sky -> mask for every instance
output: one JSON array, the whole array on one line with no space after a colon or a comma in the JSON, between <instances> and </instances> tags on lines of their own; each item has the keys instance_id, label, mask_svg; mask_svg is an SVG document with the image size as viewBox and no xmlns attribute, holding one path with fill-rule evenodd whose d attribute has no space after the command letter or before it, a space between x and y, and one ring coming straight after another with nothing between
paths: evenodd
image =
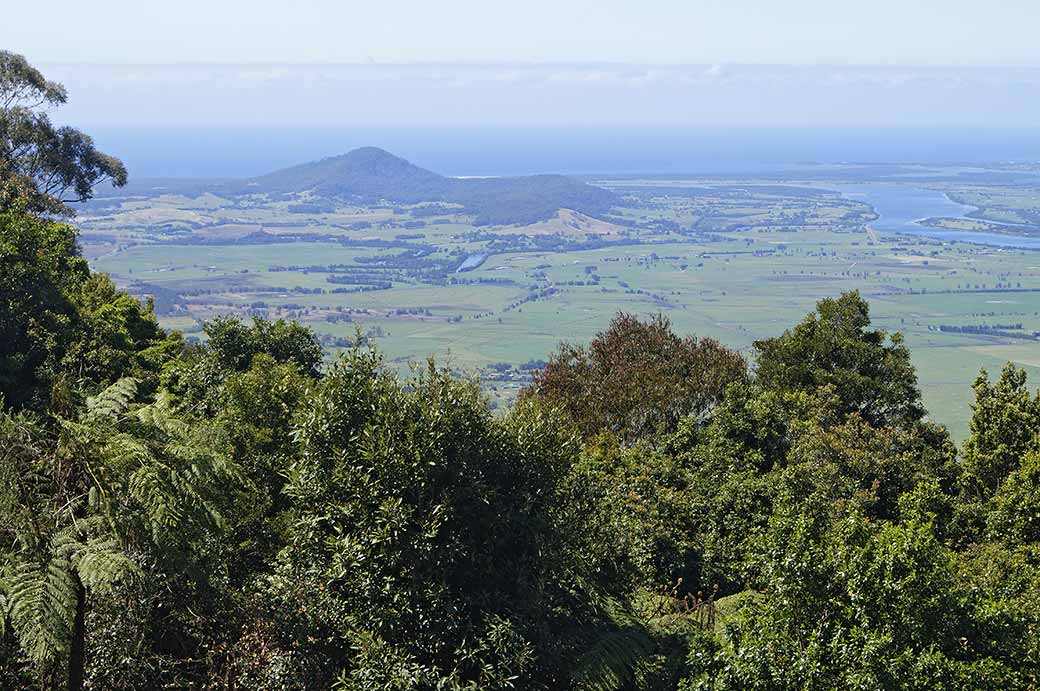
<instances>
[{"instance_id":1,"label":"sky","mask_svg":"<svg viewBox=\"0 0 1040 691\"><path fill-rule=\"evenodd\" d=\"M81 126L120 125L139 127L273 126L502 126L507 127L668 126L800 127L809 126L900 127L964 126L1035 127L1040 105L1040 67L889 67L705 64L593 63L442 63L176 64L110 64L40 63L47 75L69 87L69 103L55 116Z\"/></svg>"},{"instance_id":2,"label":"sky","mask_svg":"<svg viewBox=\"0 0 1040 691\"><path fill-rule=\"evenodd\" d=\"M141 0L53 0L45 4L8 2L0 32L0 44L43 62L167 63L178 62L293 63L375 61L581 62L920 65L1040 65L1040 43L1034 39L1040 11L1037 0L656 0L268 0L180 0L176 3Z\"/></svg>"},{"instance_id":3,"label":"sky","mask_svg":"<svg viewBox=\"0 0 1040 691\"><path fill-rule=\"evenodd\" d=\"M236 174L290 161L334 138L341 146L385 141L420 154L436 142L436 130L447 131L441 148L454 150L477 138L458 134L459 128L555 128L553 148L561 149L573 132L598 132L582 146L586 152L618 146L619 129L647 134L713 128L971 128L986 132L1036 131L1040 102L1040 0L643 0L181 0L163 3L144 0L53 0L47 4L9 3L0 26L0 48L20 53L69 90L69 103L51 116L57 121L89 129L103 143L154 175L194 173L199 159L239 160L239 167L213 165L212 174ZM269 128L282 128L285 153L246 164L250 149L264 149ZM1020 148L1013 144L991 147L992 156L1013 157ZM179 129L191 132L159 140L153 132ZM664 157L672 146L666 137L656 144ZM299 137L307 127L314 133L307 144ZM424 127L420 137L400 133Z\"/></svg>"}]
</instances>

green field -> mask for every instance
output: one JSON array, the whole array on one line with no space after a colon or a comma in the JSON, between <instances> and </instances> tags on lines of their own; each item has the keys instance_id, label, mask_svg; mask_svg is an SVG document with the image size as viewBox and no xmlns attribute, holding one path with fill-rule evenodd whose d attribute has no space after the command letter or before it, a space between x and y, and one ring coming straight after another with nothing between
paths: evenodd
<instances>
[{"instance_id":1,"label":"green field","mask_svg":"<svg viewBox=\"0 0 1040 691\"><path fill-rule=\"evenodd\" d=\"M624 181L627 206L605 222L564 212L559 219L524 227L476 227L462 214L431 218L418 207L341 207L327 214L289 214L285 200L165 196L103 200L79 219L91 264L139 295L163 293L162 323L197 338L204 320L223 314L295 317L323 336L331 352L363 333L402 369L432 354L480 377L494 400L507 404L530 377L528 363L545 359L561 340L585 341L605 326L616 311L666 314L679 332L712 336L750 355L753 340L777 334L798 321L821 298L857 288L870 300L876 325L904 333L913 352L928 410L960 439L965 437L973 380L981 366L993 372L1012 359L1040 378L1040 291L1040 258L1040 253L869 233L870 207L840 197L775 186L730 184L694 194L676 193L668 182ZM489 256L477 269L455 273L464 257L478 252ZM966 199L982 195L976 185L961 192ZM951 328L978 327L974 333L951 332ZM1001 197L993 190L986 203Z\"/></svg>"}]
</instances>

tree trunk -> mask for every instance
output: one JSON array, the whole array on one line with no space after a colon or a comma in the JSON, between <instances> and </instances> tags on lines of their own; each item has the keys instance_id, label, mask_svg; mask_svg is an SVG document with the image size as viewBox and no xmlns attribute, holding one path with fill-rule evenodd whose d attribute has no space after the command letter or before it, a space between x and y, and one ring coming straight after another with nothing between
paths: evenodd
<instances>
[{"instance_id":1,"label":"tree trunk","mask_svg":"<svg viewBox=\"0 0 1040 691\"><path fill-rule=\"evenodd\" d=\"M75 580L77 602L68 664L68 691L82 691L84 687L85 665L85 625L86 593L82 583L77 574Z\"/></svg>"}]
</instances>

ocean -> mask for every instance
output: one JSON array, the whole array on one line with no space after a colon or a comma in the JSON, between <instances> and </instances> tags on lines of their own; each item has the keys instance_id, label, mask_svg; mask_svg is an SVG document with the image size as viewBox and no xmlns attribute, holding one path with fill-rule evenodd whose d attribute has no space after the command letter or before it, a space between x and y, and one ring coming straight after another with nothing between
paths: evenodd
<instances>
[{"instance_id":1,"label":"ocean","mask_svg":"<svg viewBox=\"0 0 1040 691\"><path fill-rule=\"evenodd\" d=\"M905 163L961 165L1040 161L1040 130L996 130L973 128L779 128L584 127L392 128L387 127L145 128L104 126L87 128L101 149L124 160L133 177L245 177L371 145L379 146L414 163L446 175L518 175L544 173L583 175L701 174L757 174L790 165L810 163Z\"/></svg>"}]
</instances>

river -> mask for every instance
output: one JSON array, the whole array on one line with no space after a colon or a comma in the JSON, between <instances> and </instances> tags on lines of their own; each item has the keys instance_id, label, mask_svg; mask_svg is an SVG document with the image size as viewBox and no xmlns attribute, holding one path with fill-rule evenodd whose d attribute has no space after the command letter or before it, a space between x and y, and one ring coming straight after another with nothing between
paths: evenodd
<instances>
[{"instance_id":1,"label":"river","mask_svg":"<svg viewBox=\"0 0 1040 691\"><path fill-rule=\"evenodd\" d=\"M922 225L919 221L933 217L963 218L975 208L951 201L942 191L899 185L876 184L862 185L844 185L826 185L848 198L868 203L880 217L869 225L881 233L896 233L944 240L1011 248L1040 249L1040 238L1009 235L985 232L943 230Z\"/></svg>"}]
</instances>

